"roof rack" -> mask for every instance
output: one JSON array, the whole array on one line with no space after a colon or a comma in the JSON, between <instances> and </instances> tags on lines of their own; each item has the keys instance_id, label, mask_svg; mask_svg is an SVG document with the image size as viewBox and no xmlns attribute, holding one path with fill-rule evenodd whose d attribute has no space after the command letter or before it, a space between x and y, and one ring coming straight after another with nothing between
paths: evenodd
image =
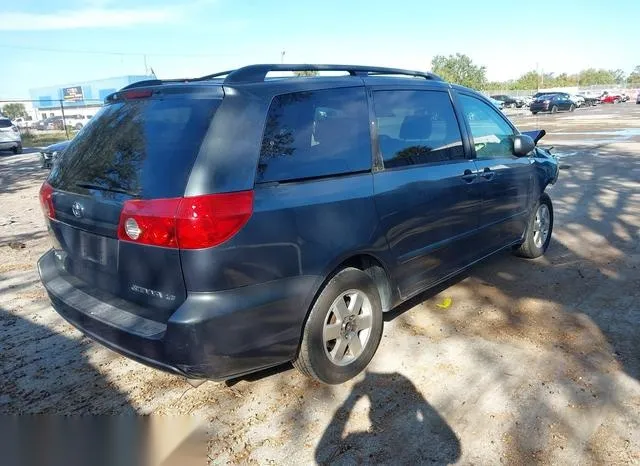
<instances>
[{"instance_id":1,"label":"roof rack","mask_svg":"<svg viewBox=\"0 0 640 466\"><path fill-rule=\"evenodd\" d=\"M260 64L247 66L234 70L217 73L194 79L199 81L226 76L224 80L224 84L232 84L261 82L265 80L266 75L270 72L289 71L293 72L298 71L343 71L348 73L352 76L387 75L402 75L420 77L430 80L443 81L440 77L432 73L394 68L364 66L354 65L337 65L319 64L315 65L307 64Z\"/></svg>"}]
</instances>

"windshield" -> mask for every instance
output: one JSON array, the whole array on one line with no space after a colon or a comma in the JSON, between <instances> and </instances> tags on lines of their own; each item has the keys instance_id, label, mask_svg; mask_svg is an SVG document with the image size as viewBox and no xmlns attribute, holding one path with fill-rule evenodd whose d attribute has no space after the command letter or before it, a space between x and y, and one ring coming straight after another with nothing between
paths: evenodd
<instances>
[{"instance_id":1,"label":"windshield","mask_svg":"<svg viewBox=\"0 0 640 466\"><path fill-rule=\"evenodd\" d=\"M124 192L144 198L176 197L183 195L187 178L214 113L220 101L215 99L173 98L148 99L120 102L105 106L88 122L83 130L75 137L66 150L64 160L52 170L50 183L58 189L73 192L85 192L89 189L100 189L117 192Z\"/></svg>"}]
</instances>

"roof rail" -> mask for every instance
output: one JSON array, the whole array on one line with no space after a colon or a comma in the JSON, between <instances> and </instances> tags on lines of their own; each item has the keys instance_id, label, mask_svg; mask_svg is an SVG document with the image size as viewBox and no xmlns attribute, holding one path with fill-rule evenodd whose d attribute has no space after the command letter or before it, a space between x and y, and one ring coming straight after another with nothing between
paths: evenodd
<instances>
[{"instance_id":1,"label":"roof rail","mask_svg":"<svg viewBox=\"0 0 640 466\"><path fill-rule=\"evenodd\" d=\"M266 76L269 72L286 71L343 71L348 73L352 76L385 75L402 75L420 77L430 80L443 81L440 77L432 73L394 68L378 67L354 65L302 64L261 64L246 66L235 70L216 73L198 78L195 80L203 80L226 76L224 84L233 84L260 82L264 81Z\"/></svg>"}]
</instances>

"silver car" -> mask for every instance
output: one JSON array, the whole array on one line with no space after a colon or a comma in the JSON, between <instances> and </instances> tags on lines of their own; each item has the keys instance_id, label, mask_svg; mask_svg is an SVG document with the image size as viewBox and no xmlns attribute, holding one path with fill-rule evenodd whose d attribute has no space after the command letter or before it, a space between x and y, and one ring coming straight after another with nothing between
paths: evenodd
<instances>
[{"instance_id":1,"label":"silver car","mask_svg":"<svg viewBox=\"0 0 640 466\"><path fill-rule=\"evenodd\" d=\"M12 123L8 118L0 118L0 150L12 150L16 154L22 153L22 143L21 134L19 128Z\"/></svg>"}]
</instances>

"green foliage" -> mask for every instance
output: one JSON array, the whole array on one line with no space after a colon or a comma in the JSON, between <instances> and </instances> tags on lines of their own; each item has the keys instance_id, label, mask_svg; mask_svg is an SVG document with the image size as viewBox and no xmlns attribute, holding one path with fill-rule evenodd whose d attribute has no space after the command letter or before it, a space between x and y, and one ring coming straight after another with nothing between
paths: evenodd
<instances>
[{"instance_id":1,"label":"green foliage","mask_svg":"<svg viewBox=\"0 0 640 466\"><path fill-rule=\"evenodd\" d=\"M482 89L486 88L487 79L486 78L486 68L483 66L475 65L469 57L463 54L458 53L454 55L445 56L441 55L434 56L432 60L432 71L447 81L453 83L476 89Z\"/></svg>"},{"instance_id":2,"label":"green foliage","mask_svg":"<svg viewBox=\"0 0 640 466\"><path fill-rule=\"evenodd\" d=\"M33 131L27 130L22 132L22 138L23 146L28 147L32 146L37 147L45 147L51 144L63 141L67 139L66 135L64 131L46 132L41 133ZM75 132L69 132L69 138L72 138Z\"/></svg>"},{"instance_id":3,"label":"green foliage","mask_svg":"<svg viewBox=\"0 0 640 466\"><path fill-rule=\"evenodd\" d=\"M305 77L316 76L320 73L318 71L312 70L307 70L305 71L294 71L294 74L299 77Z\"/></svg>"},{"instance_id":4,"label":"green foliage","mask_svg":"<svg viewBox=\"0 0 640 466\"><path fill-rule=\"evenodd\" d=\"M627 79L627 83L629 86L633 86L635 87L640 86L640 66L636 66L633 71L628 77Z\"/></svg>"},{"instance_id":5,"label":"green foliage","mask_svg":"<svg viewBox=\"0 0 640 466\"><path fill-rule=\"evenodd\" d=\"M578 74L579 82L580 86L585 86L601 84L612 84L616 82L616 78L614 74L610 71L602 69L588 68L590 69L583 70Z\"/></svg>"},{"instance_id":6,"label":"green foliage","mask_svg":"<svg viewBox=\"0 0 640 466\"><path fill-rule=\"evenodd\" d=\"M20 117L26 118L28 115L25 108L24 104L20 103L7 103L2 108L2 114L9 118L9 119L13 120Z\"/></svg>"}]
</instances>

